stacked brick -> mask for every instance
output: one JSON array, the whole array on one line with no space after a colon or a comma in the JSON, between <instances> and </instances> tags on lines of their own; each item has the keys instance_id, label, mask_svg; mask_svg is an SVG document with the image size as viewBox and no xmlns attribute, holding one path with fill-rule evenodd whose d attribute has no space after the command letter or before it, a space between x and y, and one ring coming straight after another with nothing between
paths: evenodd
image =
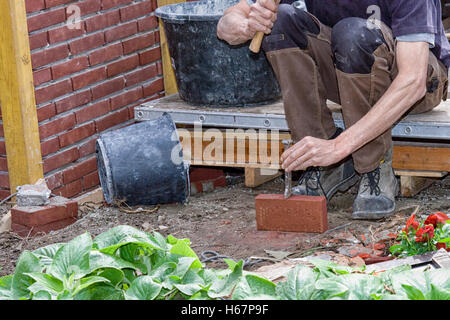
<instances>
[{"instance_id":1,"label":"stacked brick","mask_svg":"<svg viewBox=\"0 0 450 320\"><path fill-rule=\"evenodd\" d=\"M149 100L161 97L164 89L163 83L158 21L154 13L157 0L26 0L30 44L44 173L49 187L54 193L66 197L72 197L99 184L95 154L95 141L100 133L132 123L134 117L133 110L135 106ZM9 194L9 188L4 137L0 139L0 198Z\"/></svg>"}]
</instances>

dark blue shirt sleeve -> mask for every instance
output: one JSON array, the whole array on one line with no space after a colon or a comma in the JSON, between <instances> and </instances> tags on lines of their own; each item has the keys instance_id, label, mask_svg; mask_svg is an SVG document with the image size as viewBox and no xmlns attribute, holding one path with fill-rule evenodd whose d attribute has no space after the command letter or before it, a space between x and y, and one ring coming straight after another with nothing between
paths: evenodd
<instances>
[{"instance_id":1,"label":"dark blue shirt sleeve","mask_svg":"<svg viewBox=\"0 0 450 320\"><path fill-rule=\"evenodd\" d=\"M390 8L392 23L392 30L395 37L409 34L422 33L430 33L434 34L438 33L436 24L438 11L436 6L440 5L439 0L391 0L390 3Z\"/></svg>"}]
</instances>

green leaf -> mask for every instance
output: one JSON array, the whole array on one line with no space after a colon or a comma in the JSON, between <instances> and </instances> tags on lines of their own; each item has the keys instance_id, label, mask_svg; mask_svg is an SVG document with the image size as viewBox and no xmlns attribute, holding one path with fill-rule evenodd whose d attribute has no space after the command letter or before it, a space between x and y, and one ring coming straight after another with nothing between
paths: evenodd
<instances>
[{"instance_id":1,"label":"green leaf","mask_svg":"<svg viewBox=\"0 0 450 320\"><path fill-rule=\"evenodd\" d=\"M82 290L87 288L94 284L99 283L107 283L111 282L107 279L103 277L99 276L92 276L90 277L86 277L81 279L78 286L75 289L72 293L73 297L75 295Z\"/></svg>"},{"instance_id":2,"label":"green leaf","mask_svg":"<svg viewBox=\"0 0 450 320\"><path fill-rule=\"evenodd\" d=\"M203 267L198 257L194 251L190 248L186 241L182 239L178 239L173 245L171 249L170 248L170 253L175 254L186 257L190 257L195 258L195 259L192 265L193 268L201 268Z\"/></svg>"},{"instance_id":3,"label":"green leaf","mask_svg":"<svg viewBox=\"0 0 450 320\"><path fill-rule=\"evenodd\" d=\"M133 243L144 248L160 250L162 249L148 234L142 231L127 225L122 225L113 228L99 235L94 239L94 243L97 247L101 251L105 253L113 254L121 247L128 244Z\"/></svg>"},{"instance_id":4,"label":"green leaf","mask_svg":"<svg viewBox=\"0 0 450 320\"><path fill-rule=\"evenodd\" d=\"M431 284L431 290L429 296L429 300L450 300L450 290L449 290L435 286L436 285Z\"/></svg>"},{"instance_id":5,"label":"green leaf","mask_svg":"<svg viewBox=\"0 0 450 320\"><path fill-rule=\"evenodd\" d=\"M266 279L256 275L246 274L239 282L235 288L232 297L233 300L240 300L257 299L263 296L267 298L270 297L275 300L276 294L275 287L277 286L272 282Z\"/></svg>"},{"instance_id":6,"label":"green leaf","mask_svg":"<svg viewBox=\"0 0 450 320\"><path fill-rule=\"evenodd\" d=\"M44 290L40 290L42 291L39 291L34 294L33 295L32 300L52 300L52 295L48 292Z\"/></svg>"},{"instance_id":7,"label":"green leaf","mask_svg":"<svg viewBox=\"0 0 450 320\"><path fill-rule=\"evenodd\" d=\"M152 277L148 276L142 276L137 278L132 282L130 287L125 293L125 298L128 300L152 300L156 299L161 291L162 285L157 283L153 281Z\"/></svg>"},{"instance_id":8,"label":"green leaf","mask_svg":"<svg viewBox=\"0 0 450 320\"><path fill-rule=\"evenodd\" d=\"M79 279L90 272L89 261L90 251L92 247L92 239L89 233L87 232L75 238L66 244L60 247L54 256L53 262L48 268L47 273L61 280L65 277L69 278L72 274L75 279Z\"/></svg>"},{"instance_id":9,"label":"green leaf","mask_svg":"<svg viewBox=\"0 0 450 320\"><path fill-rule=\"evenodd\" d=\"M303 265L298 265L288 273L286 281L282 282L278 284L276 289L277 293L282 299L287 300L313 300L319 298L319 291L315 289L315 284L318 278L318 273L314 272L311 268Z\"/></svg>"},{"instance_id":10,"label":"green leaf","mask_svg":"<svg viewBox=\"0 0 450 320\"><path fill-rule=\"evenodd\" d=\"M14 275L12 279L11 286L11 298L14 300L24 299L28 299L31 297L31 293L28 287L33 284L34 280L26 273L41 272L42 268L37 257L29 251L25 250L20 256L17 262Z\"/></svg>"},{"instance_id":11,"label":"green leaf","mask_svg":"<svg viewBox=\"0 0 450 320\"><path fill-rule=\"evenodd\" d=\"M105 278L114 286L119 284L123 280L125 276L123 271L121 269L111 268L105 268L98 272L97 276Z\"/></svg>"},{"instance_id":12,"label":"green leaf","mask_svg":"<svg viewBox=\"0 0 450 320\"><path fill-rule=\"evenodd\" d=\"M50 266L56 253L65 243L54 243L56 244L51 244L47 246L42 247L33 251L33 254L38 257L42 266L46 267Z\"/></svg>"},{"instance_id":13,"label":"green leaf","mask_svg":"<svg viewBox=\"0 0 450 320\"><path fill-rule=\"evenodd\" d=\"M215 282L213 283L208 292L208 295L212 298L226 297L230 295L238 282L239 282L243 275L243 260L240 260L235 266L231 273L222 278L220 278Z\"/></svg>"},{"instance_id":14,"label":"green leaf","mask_svg":"<svg viewBox=\"0 0 450 320\"><path fill-rule=\"evenodd\" d=\"M89 254L89 259L90 271L92 272L98 269L105 268L127 269L131 269L135 270L139 269L133 264L117 256L98 251L99 250L91 250Z\"/></svg>"},{"instance_id":15,"label":"green leaf","mask_svg":"<svg viewBox=\"0 0 450 320\"><path fill-rule=\"evenodd\" d=\"M75 300L124 300L124 296L123 291L111 285L104 283L96 283L84 289L79 291L73 298Z\"/></svg>"},{"instance_id":16,"label":"green leaf","mask_svg":"<svg viewBox=\"0 0 450 320\"><path fill-rule=\"evenodd\" d=\"M351 300L373 300L373 295L380 296L384 291L384 285L381 279L370 275L362 274L346 274L342 275L320 280L316 283L316 289L323 290L327 299L339 298Z\"/></svg>"},{"instance_id":17,"label":"green leaf","mask_svg":"<svg viewBox=\"0 0 450 320\"><path fill-rule=\"evenodd\" d=\"M31 273L27 273L28 277L29 276L36 281L36 282L41 288L45 288L46 291L50 291L56 294L61 293L64 289L63 282L60 280L48 274L33 272Z\"/></svg>"},{"instance_id":18,"label":"green leaf","mask_svg":"<svg viewBox=\"0 0 450 320\"><path fill-rule=\"evenodd\" d=\"M423 293L418 289L412 286L403 284L402 286L409 300L425 300L425 297Z\"/></svg>"},{"instance_id":19,"label":"green leaf","mask_svg":"<svg viewBox=\"0 0 450 320\"><path fill-rule=\"evenodd\" d=\"M7 275L9 276L0 277L0 300L9 300L11 297L11 287L13 276L14 275Z\"/></svg>"}]
</instances>

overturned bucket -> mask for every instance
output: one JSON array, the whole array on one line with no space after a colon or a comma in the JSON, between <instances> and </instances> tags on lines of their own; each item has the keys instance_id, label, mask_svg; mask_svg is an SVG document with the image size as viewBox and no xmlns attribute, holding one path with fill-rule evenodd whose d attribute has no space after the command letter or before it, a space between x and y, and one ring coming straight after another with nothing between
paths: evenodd
<instances>
[{"instance_id":1,"label":"overturned bucket","mask_svg":"<svg viewBox=\"0 0 450 320\"><path fill-rule=\"evenodd\" d=\"M184 203L189 196L190 185L189 180L189 165L183 159L181 145L175 124L169 114L165 113L158 119L142 122L109 132L104 133L97 139L96 150L99 176L106 202L112 204L119 202L124 202L129 205L151 205L171 203Z\"/></svg>"}]
</instances>

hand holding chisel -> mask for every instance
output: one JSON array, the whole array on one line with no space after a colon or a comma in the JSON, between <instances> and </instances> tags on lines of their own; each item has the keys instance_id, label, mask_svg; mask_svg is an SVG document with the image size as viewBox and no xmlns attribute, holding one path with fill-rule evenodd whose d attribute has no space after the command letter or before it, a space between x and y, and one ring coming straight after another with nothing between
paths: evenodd
<instances>
[{"instance_id":1,"label":"hand holding chisel","mask_svg":"<svg viewBox=\"0 0 450 320\"><path fill-rule=\"evenodd\" d=\"M292 193L292 172L286 172L285 170L285 187L284 198L287 199L291 197ZM283 140L282 142L284 146L284 151L286 151L292 146L294 142L291 140Z\"/></svg>"}]
</instances>

